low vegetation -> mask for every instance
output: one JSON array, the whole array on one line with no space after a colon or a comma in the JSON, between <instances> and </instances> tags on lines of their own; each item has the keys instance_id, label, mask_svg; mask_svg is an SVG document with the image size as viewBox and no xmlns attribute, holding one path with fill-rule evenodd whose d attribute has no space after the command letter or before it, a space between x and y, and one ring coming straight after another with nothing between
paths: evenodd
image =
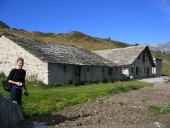
<instances>
[{"instance_id":1,"label":"low vegetation","mask_svg":"<svg viewBox=\"0 0 170 128\"><path fill-rule=\"evenodd\" d=\"M153 84L148 84L136 81L123 81L125 82L106 83L102 83L85 85L81 86L69 85L70 86L63 85L59 87L51 87L38 85L36 86L28 82L27 86L30 94L28 97L24 96L23 97L23 111L25 116L39 115L50 114L53 112L61 110L66 107L82 103L89 101L94 100L98 97L109 95L113 95L118 93L127 92L133 90L139 89L146 86L150 86ZM9 93L4 91L0 86L0 93L1 93L5 96L9 96ZM2 75L0 75L0 80L1 80L5 77ZM119 104L123 105L122 103Z\"/></svg>"},{"instance_id":2,"label":"low vegetation","mask_svg":"<svg viewBox=\"0 0 170 128\"><path fill-rule=\"evenodd\" d=\"M149 111L150 111L156 114L161 115L165 115L170 114L170 105L163 106L161 107L153 105L149 105L151 106L148 106Z\"/></svg>"}]
</instances>

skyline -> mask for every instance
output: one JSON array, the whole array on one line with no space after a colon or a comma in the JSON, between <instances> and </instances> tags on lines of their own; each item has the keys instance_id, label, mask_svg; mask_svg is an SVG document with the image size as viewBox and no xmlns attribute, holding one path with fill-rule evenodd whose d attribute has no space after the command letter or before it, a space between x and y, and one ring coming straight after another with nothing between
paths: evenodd
<instances>
[{"instance_id":1,"label":"skyline","mask_svg":"<svg viewBox=\"0 0 170 128\"><path fill-rule=\"evenodd\" d=\"M42 1L38 0L35 1L31 0L0 0L0 20L7 24L12 28L23 29L30 31L34 31L58 33L67 33L71 31L78 31L94 37L107 38L123 42L130 44L136 44L134 43L143 44L145 43L150 44L154 44L166 42L170 41L170 0L127 0L129 1L121 0L88 0L84 1L80 0L64 0L60 1L50 0L46 0Z\"/></svg>"}]
</instances>

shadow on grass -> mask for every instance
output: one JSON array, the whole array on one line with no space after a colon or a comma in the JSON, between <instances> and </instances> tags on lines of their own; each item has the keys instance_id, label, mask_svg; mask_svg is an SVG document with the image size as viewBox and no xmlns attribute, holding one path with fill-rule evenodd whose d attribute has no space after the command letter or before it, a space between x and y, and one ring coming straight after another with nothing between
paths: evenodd
<instances>
[{"instance_id":1,"label":"shadow on grass","mask_svg":"<svg viewBox=\"0 0 170 128\"><path fill-rule=\"evenodd\" d=\"M32 122L36 122L43 123L48 126L53 126L57 125L66 121L73 121L78 120L76 119L83 117L87 117L91 115L89 114L84 114L86 115L81 115L80 117L80 115L72 117L68 117L60 115L46 115L34 116L30 117L29 121L30 119Z\"/></svg>"}]
</instances>

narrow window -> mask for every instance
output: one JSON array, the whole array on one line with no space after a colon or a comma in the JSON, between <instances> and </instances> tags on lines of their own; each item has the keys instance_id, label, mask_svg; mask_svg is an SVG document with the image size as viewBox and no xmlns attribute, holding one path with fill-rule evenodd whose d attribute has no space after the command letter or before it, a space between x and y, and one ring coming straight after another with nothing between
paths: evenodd
<instances>
[{"instance_id":1,"label":"narrow window","mask_svg":"<svg viewBox=\"0 0 170 128\"><path fill-rule=\"evenodd\" d=\"M64 66L64 72L66 72L66 66Z\"/></svg>"},{"instance_id":2,"label":"narrow window","mask_svg":"<svg viewBox=\"0 0 170 128\"><path fill-rule=\"evenodd\" d=\"M137 76L139 72L139 68L137 67L136 67L136 74Z\"/></svg>"},{"instance_id":3,"label":"narrow window","mask_svg":"<svg viewBox=\"0 0 170 128\"><path fill-rule=\"evenodd\" d=\"M135 72L134 71L134 68L131 68L131 73Z\"/></svg>"},{"instance_id":4,"label":"narrow window","mask_svg":"<svg viewBox=\"0 0 170 128\"><path fill-rule=\"evenodd\" d=\"M87 72L89 72L89 67L87 67Z\"/></svg>"},{"instance_id":5,"label":"narrow window","mask_svg":"<svg viewBox=\"0 0 170 128\"><path fill-rule=\"evenodd\" d=\"M102 68L102 72L104 73L104 68Z\"/></svg>"},{"instance_id":6,"label":"narrow window","mask_svg":"<svg viewBox=\"0 0 170 128\"><path fill-rule=\"evenodd\" d=\"M108 73L110 76L112 73L112 68L109 68Z\"/></svg>"}]
</instances>

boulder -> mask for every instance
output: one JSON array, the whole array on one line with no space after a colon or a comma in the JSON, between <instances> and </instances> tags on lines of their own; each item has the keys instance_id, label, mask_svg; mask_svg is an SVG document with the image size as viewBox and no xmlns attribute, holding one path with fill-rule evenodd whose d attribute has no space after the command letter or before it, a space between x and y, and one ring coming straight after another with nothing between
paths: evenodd
<instances>
[{"instance_id":1,"label":"boulder","mask_svg":"<svg viewBox=\"0 0 170 128\"><path fill-rule=\"evenodd\" d=\"M3 97L0 93L0 128L8 128L14 126L21 121L23 121L24 120L20 106L16 103L13 103L9 98L5 97Z\"/></svg>"}]
</instances>

